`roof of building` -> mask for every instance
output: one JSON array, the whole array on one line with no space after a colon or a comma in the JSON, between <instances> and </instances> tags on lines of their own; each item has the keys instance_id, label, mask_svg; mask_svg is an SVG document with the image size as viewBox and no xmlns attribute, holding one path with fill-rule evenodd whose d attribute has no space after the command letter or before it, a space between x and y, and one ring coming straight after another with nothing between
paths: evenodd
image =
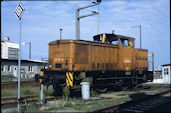
<instances>
[{"instance_id":1,"label":"roof of building","mask_svg":"<svg viewBox=\"0 0 171 113\"><path fill-rule=\"evenodd\" d=\"M171 64L164 64L161 66L171 66Z\"/></svg>"},{"instance_id":2,"label":"roof of building","mask_svg":"<svg viewBox=\"0 0 171 113\"><path fill-rule=\"evenodd\" d=\"M18 44L9 40L1 40L1 42L6 43L11 43Z\"/></svg>"},{"instance_id":3,"label":"roof of building","mask_svg":"<svg viewBox=\"0 0 171 113\"><path fill-rule=\"evenodd\" d=\"M48 61L35 60L29 59L23 59L20 61L24 62L28 62L41 63L48 63ZM18 59L0 59L3 61L18 61Z\"/></svg>"},{"instance_id":4,"label":"roof of building","mask_svg":"<svg viewBox=\"0 0 171 113\"><path fill-rule=\"evenodd\" d=\"M19 45L20 44L9 41L1 41L1 45L5 44L6 47L10 47L19 49Z\"/></svg>"}]
</instances>

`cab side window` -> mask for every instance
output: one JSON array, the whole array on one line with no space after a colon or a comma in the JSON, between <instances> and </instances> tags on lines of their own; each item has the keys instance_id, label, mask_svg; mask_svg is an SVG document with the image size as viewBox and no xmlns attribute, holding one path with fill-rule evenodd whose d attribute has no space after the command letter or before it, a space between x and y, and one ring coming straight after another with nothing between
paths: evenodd
<instances>
[{"instance_id":1,"label":"cab side window","mask_svg":"<svg viewBox=\"0 0 171 113\"><path fill-rule=\"evenodd\" d=\"M129 41L129 46L132 47L133 47L133 42L131 41Z\"/></svg>"},{"instance_id":2,"label":"cab side window","mask_svg":"<svg viewBox=\"0 0 171 113\"><path fill-rule=\"evenodd\" d=\"M119 45L119 41L117 37L116 40L115 38L112 42L112 44L117 45Z\"/></svg>"},{"instance_id":3,"label":"cab side window","mask_svg":"<svg viewBox=\"0 0 171 113\"><path fill-rule=\"evenodd\" d=\"M121 42L124 47L133 47L133 42L127 39L121 39Z\"/></svg>"},{"instance_id":4,"label":"cab side window","mask_svg":"<svg viewBox=\"0 0 171 113\"><path fill-rule=\"evenodd\" d=\"M128 40L126 39L121 39L121 42L124 47L128 47Z\"/></svg>"}]
</instances>

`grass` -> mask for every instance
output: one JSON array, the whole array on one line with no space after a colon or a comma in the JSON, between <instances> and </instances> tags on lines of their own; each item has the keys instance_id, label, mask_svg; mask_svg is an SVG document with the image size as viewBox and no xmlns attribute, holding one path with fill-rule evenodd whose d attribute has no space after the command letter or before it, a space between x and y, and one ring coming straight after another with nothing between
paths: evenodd
<instances>
[{"instance_id":1,"label":"grass","mask_svg":"<svg viewBox=\"0 0 171 113\"><path fill-rule=\"evenodd\" d=\"M15 109L8 112L9 113L20 113Z\"/></svg>"},{"instance_id":2,"label":"grass","mask_svg":"<svg viewBox=\"0 0 171 113\"><path fill-rule=\"evenodd\" d=\"M93 97L98 97L99 96L95 90L94 92L93 88L90 92L90 96Z\"/></svg>"},{"instance_id":3,"label":"grass","mask_svg":"<svg viewBox=\"0 0 171 113\"><path fill-rule=\"evenodd\" d=\"M28 107L28 109L29 113L37 113L35 112L39 110L37 109L38 107L37 108L35 103L31 103L31 105L29 102ZM20 106L21 108L22 113L27 113L27 110L25 106ZM14 109L9 111L8 113L19 113L17 108Z\"/></svg>"},{"instance_id":4,"label":"grass","mask_svg":"<svg viewBox=\"0 0 171 113\"><path fill-rule=\"evenodd\" d=\"M93 100L92 99L90 104L89 102L91 101L86 101L81 99L82 98L69 98L67 102L65 98L66 97L61 97L63 98L59 98L56 100L54 100L54 103L49 105L47 105L45 106L49 109L40 110L40 108L35 106L37 105L34 103L29 103L28 109L29 107L29 113L36 112L56 112L60 110L74 110L75 112L80 111L86 111L91 110L97 108L103 107L109 105L118 103L122 102L126 100L127 100L129 99L124 97L113 100L109 99L97 100ZM27 111L23 106L22 109L23 113L27 113ZM11 112L15 113L19 113L15 110L11 111Z\"/></svg>"},{"instance_id":5,"label":"grass","mask_svg":"<svg viewBox=\"0 0 171 113\"><path fill-rule=\"evenodd\" d=\"M72 110L81 111L86 111L91 110L96 108L100 108L108 105L114 104L121 103L127 100L129 100L129 97L120 97L120 98L113 100L115 99L110 99L96 100L92 100L90 104L88 101L87 101L79 99L73 98L72 100L71 98L67 101L64 99L63 98L61 99L56 100L56 102L57 104L50 105L49 108L50 109L45 110L45 112L49 112L61 110L67 109L71 110L72 108Z\"/></svg>"},{"instance_id":6,"label":"grass","mask_svg":"<svg viewBox=\"0 0 171 113\"><path fill-rule=\"evenodd\" d=\"M170 85L169 84L165 84L159 83L161 84L157 83L151 84L144 83L146 84L142 84L143 87L150 86L151 89L163 89L163 87L168 86L168 89Z\"/></svg>"},{"instance_id":7,"label":"grass","mask_svg":"<svg viewBox=\"0 0 171 113\"><path fill-rule=\"evenodd\" d=\"M53 86L51 84L48 88L48 91L47 88L44 84L44 89L46 93L48 94L52 94L53 92ZM47 91L48 92L46 92L46 91Z\"/></svg>"},{"instance_id":8,"label":"grass","mask_svg":"<svg viewBox=\"0 0 171 113\"><path fill-rule=\"evenodd\" d=\"M37 87L27 86L25 87L21 87L20 90L20 94L21 96L32 95L40 95L40 87ZM1 89L1 97L6 97L10 96L14 97L18 95L18 88L15 88L11 89ZM46 93L47 94L52 94L53 92L53 88L54 87L50 86L49 85L48 90ZM44 91L46 91L46 86L44 86Z\"/></svg>"},{"instance_id":9,"label":"grass","mask_svg":"<svg viewBox=\"0 0 171 113\"><path fill-rule=\"evenodd\" d=\"M10 76L1 76L1 82L5 82L16 81L18 80L18 78ZM21 78L21 82L23 80L29 80L27 81L32 80L34 81L34 78Z\"/></svg>"},{"instance_id":10,"label":"grass","mask_svg":"<svg viewBox=\"0 0 171 113\"><path fill-rule=\"evenodd\" d=\"M39 95L40 93L40 88L38 87L33 87L27 86L29 87L24 87L20 89L20 94L21 96L32 95ZM18 88L15 88L11 89L1 89L1 97L16 96L18 95Z\"/></svg>"},{"instance_id":11,"label":"grass","mask_svg":"<svg viewBox=\"0 0 171 113\"><path fill-rule=\"evenodd\" d=\"M7 82L12 80L11 77L2 77L1 75L1 82Z\"/></svg>"},{"instance_id":12,"label":"grass","mask_svg":"<svg viewBox=\"0 0 171 113\"><path fill-rule=\"evenodd\" d=\"M95 101L91 103L88 103L88 104L83 101L80 101L81 103L77 105L74 106L74 109L84 111L91 110L96 108L100 108L105 106L114 104L122 102L125 102L123 101L130 99L127 97L121 97L123 98L119 98L115 100L111 99L107 99Z\"/></svg>"}]
</instances>

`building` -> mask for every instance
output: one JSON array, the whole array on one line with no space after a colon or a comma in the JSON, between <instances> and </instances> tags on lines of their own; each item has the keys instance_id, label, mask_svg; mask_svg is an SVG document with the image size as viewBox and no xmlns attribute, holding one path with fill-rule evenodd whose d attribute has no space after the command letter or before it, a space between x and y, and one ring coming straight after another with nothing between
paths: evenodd
<instances>
[{"instance_id":1,"label":"building","mask_svg":"<svg viewBox=\"0 0 171 113\"><path fill-rule=\"evenodd\" d=\"M44 68L49 64L45 61L31 60L21 60L21 78L30 78L34 77L35 74L40 74L40 70L43 68ZM17 76L18 70L18 60L12 59L1 59L1 76L12 76L17 77L18 75Z\"/></svg>"},{"instance_id":2,"label":"building","mask_svg":"<svg viewBox=\"0 0 171 113\"><path fill-rule=\"evenodd\" d=\"M163 64L165 65L161 65L163 66L162 69L162 75L163 83L167 83L171 84L171 64Z\"/></svg>"},{"instance_id":3,"label":"building","mask_svg":"<svg viewBox=\"0 0 171 113\"><path fill-rule=\"evenodd\" d=\"M160 83L167 84L171 84L171 64L166 64L162 65L162 70L161 71L159 70L155 70L154 72L153 83Z\"/></svg>"},{"instance_id":4,"label":"building","mask_svg":"<svg viewBox=\"0 0 171 113\"><path fill-rule=\"evenodd\" d=\"M15 43L11 42L9 37L5 38L5 39L1 41L1 58L4 59L18 59L18 55L19 57L18 53L19 49L19 45Z\"/></svg>"}]
</instances>

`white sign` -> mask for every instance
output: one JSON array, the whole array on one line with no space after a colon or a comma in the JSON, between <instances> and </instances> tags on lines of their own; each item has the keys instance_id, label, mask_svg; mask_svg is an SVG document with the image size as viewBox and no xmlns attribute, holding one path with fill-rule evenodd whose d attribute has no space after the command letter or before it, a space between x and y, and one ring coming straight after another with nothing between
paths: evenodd
<instances>
[{"instance_id":1,"label":"white sign","mask_svg":"<svg viewBox=\"0 0 171 113\"><path fill-rule=\"evenodd\" d=\"M25 9L23 7L21 3L22 2L20 2L15 11L15 13L19 19L20 20L23 13Z\"/></svg>"},{"instance_id":2,"label":"white sign","mask_svg":"<svg viewBox=\"0 0 171 113\"><path fill-rule=\"evenodd\" d=\"M125 58L124 63L131 63L131 60L127 59L126 60Z\"/></svg>"}]
</instances>

